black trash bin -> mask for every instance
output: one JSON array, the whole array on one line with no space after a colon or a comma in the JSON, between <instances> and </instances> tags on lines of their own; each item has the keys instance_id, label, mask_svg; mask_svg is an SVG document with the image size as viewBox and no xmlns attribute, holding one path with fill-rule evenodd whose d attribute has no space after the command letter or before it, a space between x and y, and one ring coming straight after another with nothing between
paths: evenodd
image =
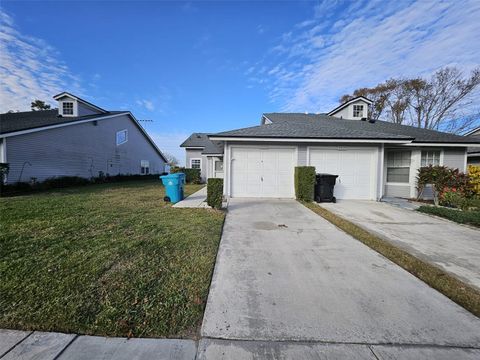
<instances>
[{"instance_id":1,"label":"black trash bin","mask_svg":"<svg viewBox=\"0 0 480 360\"><path fill-rule=\"evenodd\" d=\"M336 199L334 195L334 188L338 175L326 174L316 174L315 195L315 202L336 202Z\"/></svg>"}]
</instances>

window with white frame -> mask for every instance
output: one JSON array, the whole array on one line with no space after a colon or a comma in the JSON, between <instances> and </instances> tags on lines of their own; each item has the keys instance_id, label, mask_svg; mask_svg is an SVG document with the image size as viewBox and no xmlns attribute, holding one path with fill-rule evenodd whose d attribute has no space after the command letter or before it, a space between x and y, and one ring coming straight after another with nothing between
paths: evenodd
<instances>
[{"instance_id":1,"label":"window with white frame","mask_svg":"<svg viewBox=\"0 0 480 360\"><path fill-rule=\"evenodd\" d=\"M190 167L193 169L201 169L201 159L191 159L190 162Z\"/></svg>"},{"instance_id":2,"label":"window with white frame","mask_svg":"<svg viewBox=\"0 0 480 360\"><path fill-rule=\"evenodd\" d=\"M73 115L73 102L63 102L62 105L62 114L65 115Z\"/></svg>"},{"instance_id":3,"label":"window with white frame","mask_svg":"<svg viewBox=\"0 0 480 360\"><path fill-rule=\"evenodd\" d=\"M150 172L150 165L148 160L141 160L141 174L148 175Z\"/></svg>"},{"instance_id":4,"label":"window with white frame","mask_svg":"<svg viewBox=\"0 0 480 360\"><path fill-rule=\"evenodd\" d=\"M411 151L394 150L396 151L387 151L387 183L409 183L410 169L411 155Z\"/></svg>"},{"instance_id":5,"label":"window with white frame","mask_svg":"<svg viewBox=\"0 0 480 360\"><path fill-rule=\"evenodd\" d=\"M116 134L116 144L117 146L125 143L128 141L128 133L126 129L124 130L118 131Z\"/></svg>"},{"instance_id":6,"label":"window with white frame","mask_svg":"<svg viewBox=\"0 0 480 360\"><path fill-rule=\"evenodd\" d=\"M363 113L364 106L362 105L353 105L353 117L363 117L364 111Z\"/></svg>"},{"instance_id":7,"label":"window with white frame","mask_svg":"<svg viewBox=\"0 0 480 360\"><path fill-rule=\"evenodd\" d=\"M441 151L439 150L422 150L421 155L421 167L425 167L431 165L435 166L440 165L440 155Z\"/></svg>"}]
</instances>

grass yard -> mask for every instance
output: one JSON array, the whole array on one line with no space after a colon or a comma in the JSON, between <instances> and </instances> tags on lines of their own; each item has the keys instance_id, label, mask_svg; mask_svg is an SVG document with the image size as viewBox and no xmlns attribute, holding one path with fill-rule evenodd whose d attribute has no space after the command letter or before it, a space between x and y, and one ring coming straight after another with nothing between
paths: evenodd
<instances>
[{"instance_id":1,"label":"grass yard","mask_svg":"<svg viewBox=\"0 0 480 360\"><path fill-rule=\"evenodd\" d=\"M175 209L163 202L164 190L157 180L95 185L25 196L0 199L0 328L56 331L115 336L154 337L195 337L202 318L224 219L224 213L206 209ZM200 185L186 185L187 195L199 189Z\"/></svg>"},{"instance_id":2,"label":"grass yard","mask_svg":"<svg viewBox=\"0 0 480 360\"><path fill-rule=\"evenodd\" d=\"M445 218L452 221L462 224L468 224L473 226L480 227L480 210L468 210L462 211L454 209L450 209L442 207L428 206L422 206L416 210L423 213L430 214Z\"/></svg>"}]
</instances>

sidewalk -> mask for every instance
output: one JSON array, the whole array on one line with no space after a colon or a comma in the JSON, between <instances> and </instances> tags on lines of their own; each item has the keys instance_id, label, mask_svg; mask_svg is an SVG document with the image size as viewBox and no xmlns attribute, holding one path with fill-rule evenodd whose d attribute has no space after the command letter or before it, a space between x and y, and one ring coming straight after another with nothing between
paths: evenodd
<instances>
[{"instance_id":1,"label":"sidewalk","mask_svg":"<svg viewBox=\"0 0 480 360\"><path fill-rule=\"evenodd\" d=\"M206 202L207 194L207 186L206 186L201 189L183 200L173 205L173 207L178 208L207 208L209 207Z\"/></svg>"},{"instance_id":2,"label":"sidewalk","mask_svg":"<svg viewBox=\"0 0 480 360\"><path fill-rule=\"evenodd\" d=\"M195 360L197 348L195 340L161 339L143 339L109 338L93 336L79 336L72 334L45 332L34 332L10 330L0 330L0 359L5 360L21 359L26 360L93 360L97 359L108 360L128 360L132 359L143 360L161 359L166 360Z\"/></svg>"}]
</instances>

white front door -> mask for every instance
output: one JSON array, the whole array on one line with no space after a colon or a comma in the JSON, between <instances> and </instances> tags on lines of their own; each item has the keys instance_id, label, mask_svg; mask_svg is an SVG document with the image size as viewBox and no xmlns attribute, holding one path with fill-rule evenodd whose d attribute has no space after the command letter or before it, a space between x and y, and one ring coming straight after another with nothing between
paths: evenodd
<instances>
[{"instance_id":1,"label":"white front door","mask_svg":"<svg viewBox=\"0 0 480 360\"><path fill-rule=\"evenodd\" d=\"M338 176L334 190L334 196L339 199L375 199L375 178L376 174L375 159L376 148L359 148L337 147L335 148L310 148L309 157L311 166L315 166L317 173L326 173Z\"/></svg>"},{"instance_id":2,"label":"white front door","mask_svg":"<svg viewBox=\"0 0 480 360\"><path fill-rule=\"evenodd\" d=\"M295 149L286 147L270 148L232 147L231 154L231 197L261 197L294 198L294 183Z\"/></svg>"}]
</instances>

